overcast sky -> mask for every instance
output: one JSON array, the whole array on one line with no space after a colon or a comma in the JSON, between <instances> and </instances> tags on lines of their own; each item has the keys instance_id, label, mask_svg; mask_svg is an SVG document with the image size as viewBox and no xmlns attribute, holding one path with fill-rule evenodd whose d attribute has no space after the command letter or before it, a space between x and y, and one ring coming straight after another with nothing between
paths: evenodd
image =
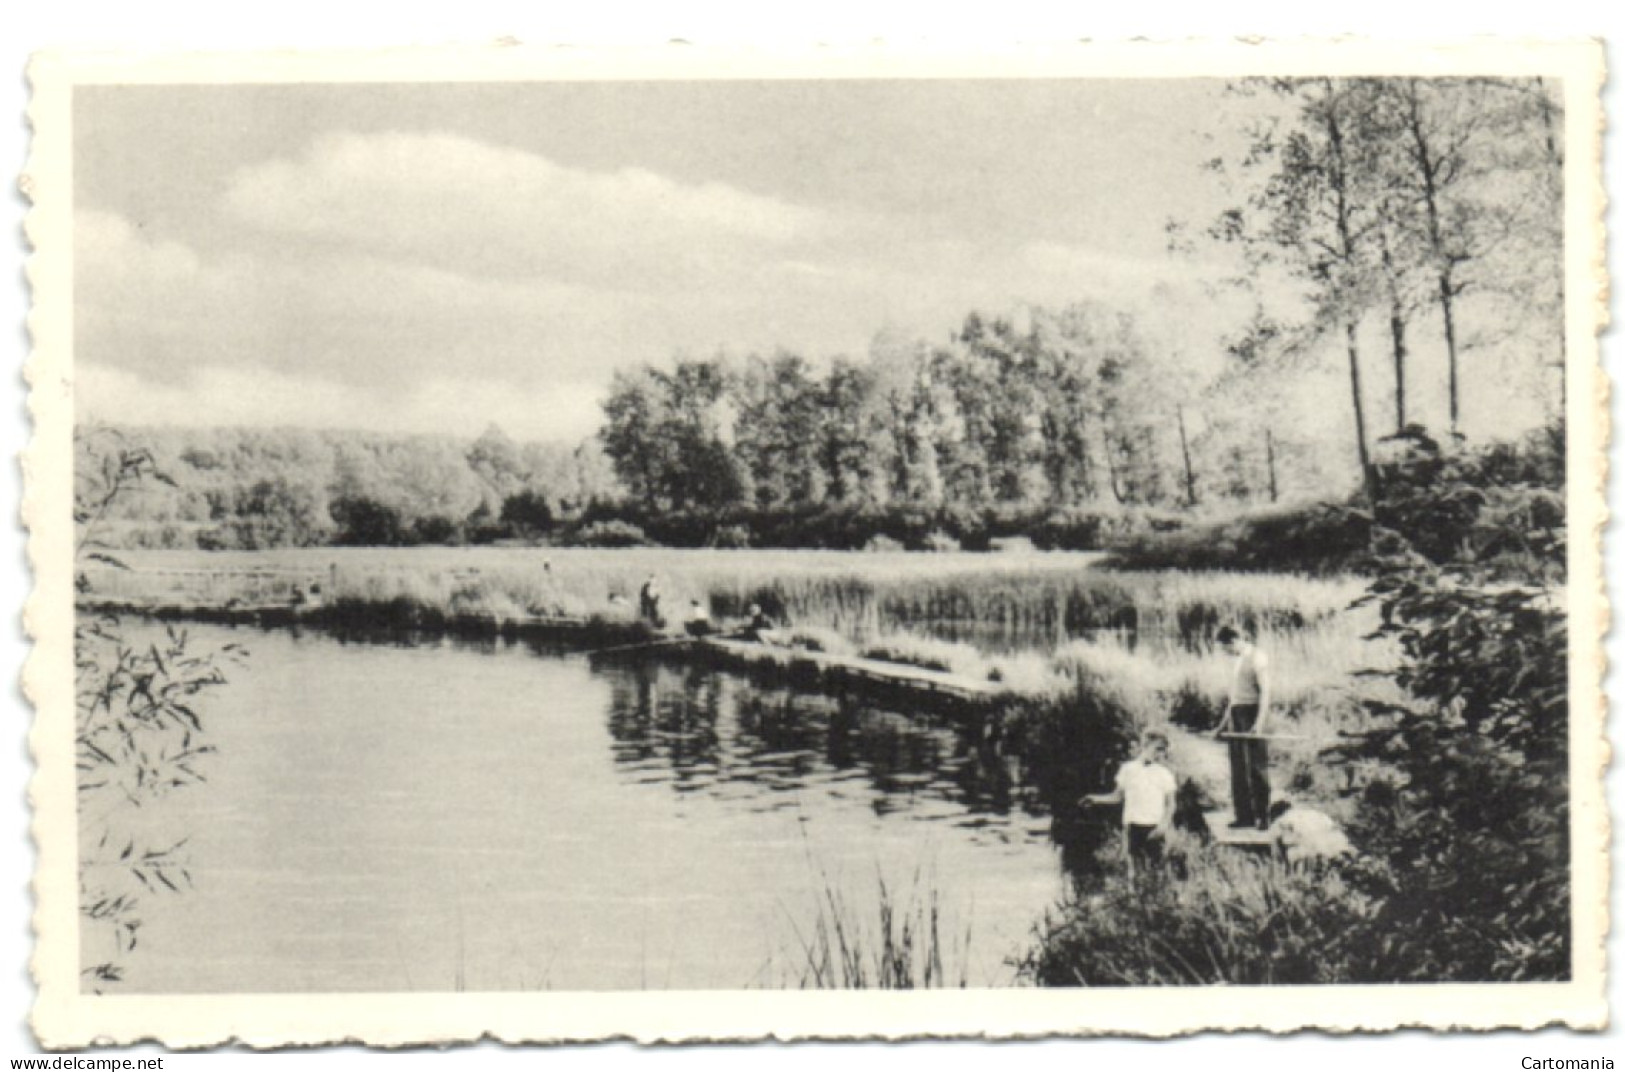
<instances>
[{"instance_id":1,"label":"overcast sky","mask_svg":"<svg viewBox=\"0 0 1625 1072\"><path fill-rule=\"evenodd\" d=\"M628 83L90 88L75 93L77 393L85 415L134 423L283 424L476 434L493 419L518 438L578 439L598 427L598 401L614 367L687 355L795 349L815 358L862 353L880 329L944 340L965 312L1099 298L1201 321L1203 267L1165 253L1166 219L1208 220L1223 202L1199 168L1243 118L1215 82L1090 81Z\"/></svg>"}]
</instances>

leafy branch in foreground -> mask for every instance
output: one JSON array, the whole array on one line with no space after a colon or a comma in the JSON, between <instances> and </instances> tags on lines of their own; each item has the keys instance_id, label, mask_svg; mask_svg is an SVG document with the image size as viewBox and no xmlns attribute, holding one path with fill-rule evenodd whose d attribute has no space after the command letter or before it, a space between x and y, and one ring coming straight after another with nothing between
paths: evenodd
<instances>
[{"instance_id":1,"label":"leafy branch in foreground","mask_svg":"<svg viewBox=\"0 0 1625 1072\"><path fill-rule=\"evenodd\" d=\"M164 829L166 817L154 805L174 791L205 781L204 762L215 750L203 741L204 725L197 704L202 694L227 682L220 664L243 654L238 645L200 652L185 630L167 626L161 639L132 642L115 615L77 616L75 626L75 754L80 843L80 911L85 923L81 975L93 990L124 980L123 958L135 950L143 920L139 912L146 893L176 893L192 884L184 850L186 839ZM164 480L147 451L127 448L116 433L90 432L76 437L76 565L95 560L122 569L122 562L100 551L99 528L118 498L139 488L148 479Z\"/></svg>"}]
</instances>

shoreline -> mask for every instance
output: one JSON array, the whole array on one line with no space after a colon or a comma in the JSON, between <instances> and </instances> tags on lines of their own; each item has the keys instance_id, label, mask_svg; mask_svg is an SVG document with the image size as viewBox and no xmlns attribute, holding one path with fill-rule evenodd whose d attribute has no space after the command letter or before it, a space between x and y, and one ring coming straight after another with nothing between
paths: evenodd
<instances>
[{"instance_id":1,"label":"shoreline","mask_svg":"<svg viewBox=\"0 0 1625 1072\"><path fill-rule=\"evenodd\" d=\"M432 635L568 642L590 658L644 658L695 663L836 696L857 693L883 699L930 699L930 713L985 713L1018 696L998 683L903 663L822 652L803 647L751 642L723 635L692 637L664 633L643 622L556 616L503 617L473 613L454 614L398 601L380 604L344 602L317 606L163 603L100 599L76 601L76 614L123 614L159 621L267 628L364 629L402 630Z\"/></svg>"}]
</instances>

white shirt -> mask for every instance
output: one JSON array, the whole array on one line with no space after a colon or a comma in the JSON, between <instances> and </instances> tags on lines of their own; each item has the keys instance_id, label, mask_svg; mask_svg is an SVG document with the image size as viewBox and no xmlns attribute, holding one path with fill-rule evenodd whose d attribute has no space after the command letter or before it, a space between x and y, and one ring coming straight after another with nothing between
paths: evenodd
<instances>
[{"instance_id":1,"label":"white shirt","mask_svg":"<svg viewBox=\"0 0 1625 1072\"><path fill-rule=\"evenodd\" d=\"M1239 655L1235 664L1230 696L1232 702L1236 704L1257 704L1261 702L1261 682L1268 669L1268 658L1262 651L1256 648L1252 648Z\"/></svg>"},{"instance_id":2,"label":"white shirt","mask_svg":"<svg viewBox=\"0 0 1625 1072\"><path fill-rule=\"evenodd\" d=\"M1136 759L1124 764L1117 773L1116 784L1123 794L1123 825L1153 826L1161 824L1169 811L1169 802L1176 792L1177 784L1173 773L1163 764Z\"/></svg>"}]
</instances>

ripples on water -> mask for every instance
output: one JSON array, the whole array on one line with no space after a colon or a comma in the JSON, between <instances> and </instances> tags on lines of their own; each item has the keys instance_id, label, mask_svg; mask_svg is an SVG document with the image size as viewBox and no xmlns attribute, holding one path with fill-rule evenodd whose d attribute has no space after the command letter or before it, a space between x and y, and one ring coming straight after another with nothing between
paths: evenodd
<instances>
[{"instance_id":1,"label":"ripples on water","mask_svg":"<svg viewBox=\"0 0 1625 1072\"><path fill-rule=\"evenodd\" d=\"M146 927L123 989L134 992L695 988L796 985L805 962L800 945L825 895L833 892L873 925L878 880L903 899L935 893L948 935L972 934L964 969L972 985L1010 982L1009 961L1063 886L1048 817L1017 763L976 742L980 736L930 712L886 710L854 699L801 694L703 668L635 659L600 661L524 645L194 628L198 643L246 642L252 655L228 686L209 698L207 730L219 751L205 785L171 799L192 839L194 889L148 902Z\"/></svg>"}]
</instances>

